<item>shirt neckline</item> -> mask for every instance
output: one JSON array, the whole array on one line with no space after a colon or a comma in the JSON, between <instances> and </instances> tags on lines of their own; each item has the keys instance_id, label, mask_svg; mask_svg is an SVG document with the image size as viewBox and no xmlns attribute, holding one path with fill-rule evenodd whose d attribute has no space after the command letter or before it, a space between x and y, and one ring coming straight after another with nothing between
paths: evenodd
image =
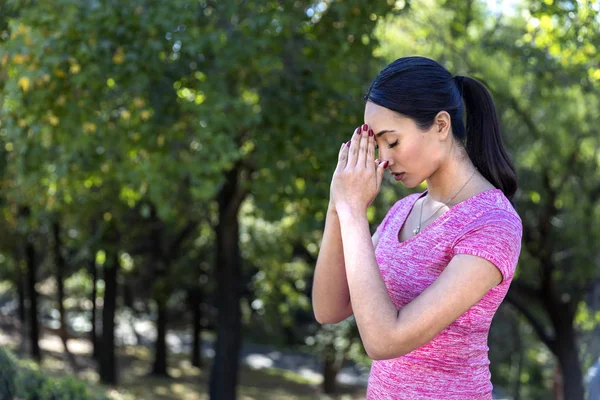
<instances>
[{"instance_id":1,"label":"shirt neckline","mask_svg":"<svg viewBox=\"0 0 600 400\"><path fill-rule=\"evenodd\" d=\"M399 241L399 234L401 230L406 222L407 218L417 201L428 193L427 189L419 195L406 207L403 215L396 225L394 227L394 239L396 244L403 245L416 239L422 236L432 228L438 225L448 218L449 215L454 211L475 200L489 193L499 192L502 193L501 189L493 188L495 189L488 189L472 196L458 203L451 207L445 212L425 227L421 229L420 233L409 238L403 241Z\"/></svg>"}]
</instances>

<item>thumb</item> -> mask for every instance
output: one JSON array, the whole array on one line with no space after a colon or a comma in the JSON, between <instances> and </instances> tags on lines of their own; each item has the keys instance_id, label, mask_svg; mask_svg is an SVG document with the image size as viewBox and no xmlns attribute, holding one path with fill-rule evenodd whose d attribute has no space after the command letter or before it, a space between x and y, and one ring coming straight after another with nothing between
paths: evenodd
<instances>
[{"instance_id":1,"label":"thumb","mask_svg":"<svg viewBox=\"0 0 600 400\"><path fill-rule=\"evenodd\" d=\"M385 170L390 162L386 161L385 162L379 163L379 165L377 167L377 188L379 189L381 186Z\"/></svg>"}]
</instances>

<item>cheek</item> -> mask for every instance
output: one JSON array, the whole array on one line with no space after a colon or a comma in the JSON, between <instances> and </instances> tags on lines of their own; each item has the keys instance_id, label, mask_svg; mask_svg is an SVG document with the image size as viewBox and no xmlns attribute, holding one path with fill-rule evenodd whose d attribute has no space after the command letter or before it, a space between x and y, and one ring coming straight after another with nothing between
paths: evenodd
<instances>
[{"instance_id":1,"label":"cheek","mask_svg":"<svg viewBox=\"0 0 600 400\"><path fill-rule=\"evenodd\" d=\"M408 140L403 142L398 146L397 157L399 161L408 166L414 166L419 164L425 161L426 154L423 154L423 146L421 142L417 140Z\"/></svg>"}]
</instances>

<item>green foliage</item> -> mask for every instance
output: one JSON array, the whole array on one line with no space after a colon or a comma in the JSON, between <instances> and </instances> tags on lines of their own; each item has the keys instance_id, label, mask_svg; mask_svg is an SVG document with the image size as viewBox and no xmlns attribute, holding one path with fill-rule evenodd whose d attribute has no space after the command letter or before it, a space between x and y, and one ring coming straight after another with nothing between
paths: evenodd
<instances>
[{"instance_id":1,"label":"green foliage","mask_svg":"<svg viewBox=\"0 0 600 400\"><path fill-rule=\"evenodd\" d=\"M0 348L0 399L5 400L19 399L24 400L109 400L105 395L91 394L84 382L69 376L62 378L52 378L45 376L36 363L30 362L18 362L14 355L8 350L4 348Z\"/></svg>"},{"instance_id":2,"label":"green foliage","mask_svg":"<svg viewBox=\"0 0 600 400\"><path fill-rule=\"evenodd\" d=\"M244 308L246 321L252 324L251 315L257 320L257 325L269 332L272 342L282 338L284 330L293 330L297 336L302 336L302 330L296 323L298 315L310 312L310 306L306 291L311 270L305 259L294 254L294 242L299 240L296 233L290 227L298 220L292 215L288 215L278 222L270 222L255 215L255 203L250 199L244 203L240 213L242 253L245 259L251 260L252 264L258 267L258 271L254 274L251 285L254 296Z\"/></svg>"},{"instance_id":3,"label":"green foliage","mask_svg":"<svg viewBox=\"0 0 600 400\"><path fill-rule=\"evenodd\" d=\"M343 361L350 359L365 365L370 365L371 361L364 350L354 317L351 317L335 325L325 325L313 335L307 336L306 340L309 350L318 356L322 359L329 358L342 365Z\"/></svg>"},{"instance_id":4,"label":"green foliage","mask_svg":"<svg viewBox=\"0 0 600 400\"><path fill-rule=\"evenodd\" d=\"M17 392L20 398L27 400L41 400L42 389L49 380L39 369L38 365L32 362L30 363L23 363L20 369L17 381Z\"/></svg>"},{"instance_id":5,"label":"green foliage","mask_svg":"<svg viewBox=\"0 0 600 400\"><path fill-rule=\"evenodd\" d=\"M89 297L89 295L92 291L92 287L93 283L90 275L85 269L80 269L67 278L64 283L65 287L65 291L72 296L82 298ZM104 294L102 292L100 295Z\"/></svg>"},{"instance_id":6,"label":"green foliage","mask_svg":"<svg viewBox=\"0 0 600 400\"><path fill-rule=\"evenodd\" d=\"M39 396L40 400L81 400L90 399L90 396L88 392L87 387L84 383L71 377L67 377L59 380L47 380L40 390L40 394Z\"/></svg>"},{"instance_id":7,"label":"green foliage","mask_svg":"<svg viewBox=\"0 0 600 400\"><path fill-rule=\"evenodd\" d=\"M17 361L11 352L4 348L0 348L0 399L5 400L12 400L12 399L16 392L16 386L15 382L18 374L18 366Z\"/></svg>"}]
</instances>

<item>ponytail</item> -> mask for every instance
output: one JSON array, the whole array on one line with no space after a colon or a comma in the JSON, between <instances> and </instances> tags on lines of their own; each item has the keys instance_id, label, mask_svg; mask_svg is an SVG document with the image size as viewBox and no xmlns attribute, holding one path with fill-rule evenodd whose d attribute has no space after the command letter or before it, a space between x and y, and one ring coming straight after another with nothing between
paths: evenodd
<instances>
[{"instance_id":1,"label":"ponytail","mask_svg":"<svg viewBox=\"0 0 600 400\"><path fill-rule=\"evenodd\" d=\"M504 147L500 131L497 113L490 93L483 84L476 80L468 77L456 76L455 80L463 98L466 109L466 150L472 162L482 175L497 188L503 191L506 197L511 201L517 189L517 177L515 168Z\"/></svg>"}]
</instances>

